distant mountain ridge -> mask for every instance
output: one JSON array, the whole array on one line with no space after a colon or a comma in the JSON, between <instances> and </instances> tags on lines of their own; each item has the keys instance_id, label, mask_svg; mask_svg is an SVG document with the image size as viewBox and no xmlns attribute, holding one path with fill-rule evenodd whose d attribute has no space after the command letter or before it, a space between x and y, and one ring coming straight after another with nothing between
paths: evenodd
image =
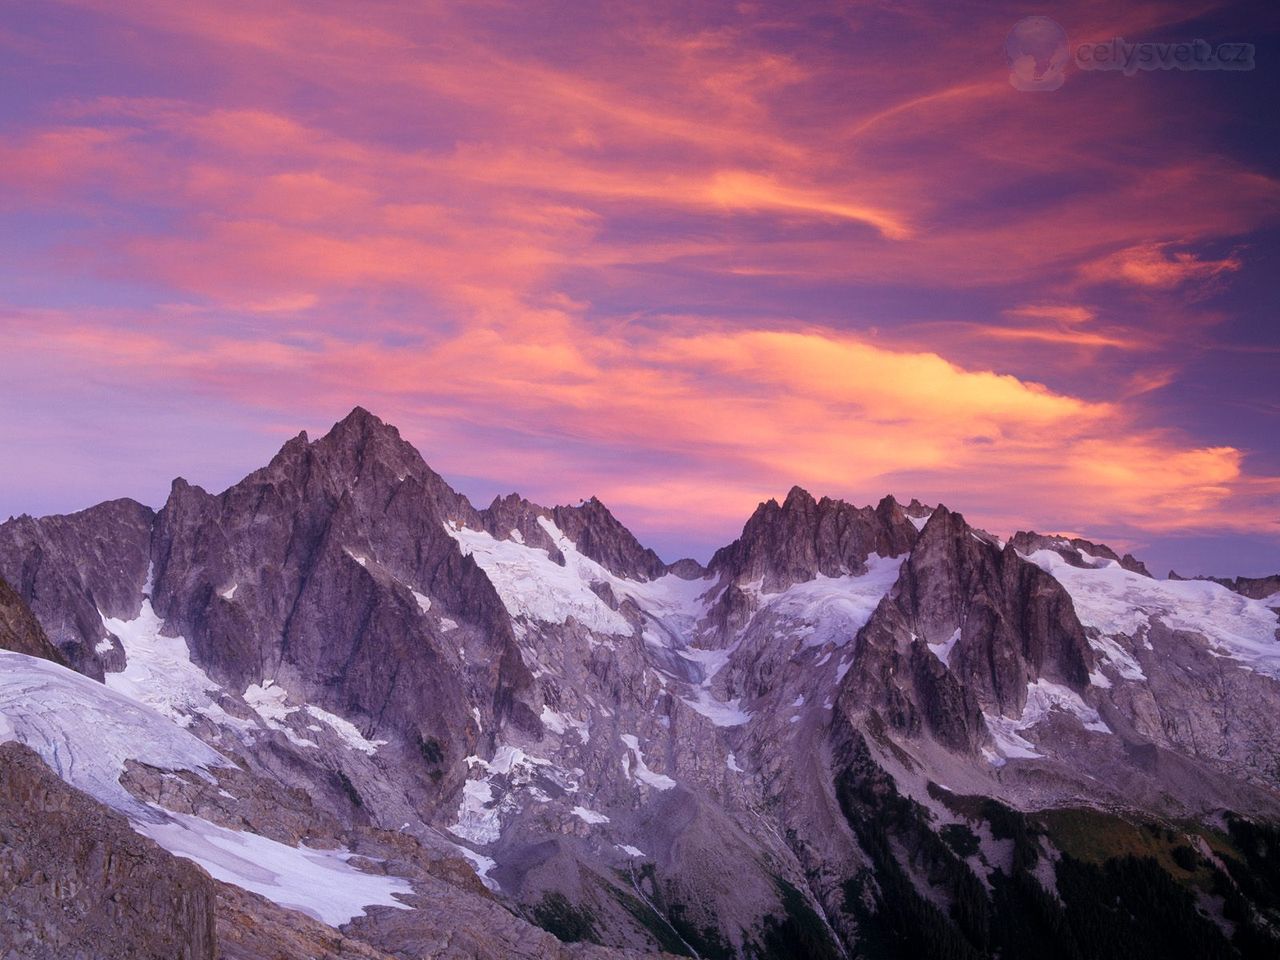
<instances>
[{"instance_id":1,"label":"distant mountain ridge","mask_svg":"<svg viewBox=\"0 0 1280 960\"><path fill-rule=\"evenodd\" d=\"M396 429L359 407L318 440L299 433L264 467L217 495L178 479L160 510L117 500L75 514L0 525L0 648L0 738L23 741L89 801L114 809L167 850L201 864L215 880L218 936L236 950L332 957L634 956L659 952L702 957L1025 957L1028 942L1055 943L1062 957L1148 956L1138 944L1164 944L1166 956L1263 956L1276 947L1280 905L1268 896L1280 789L1280 580L1155 580L1139 560L1086 540L1019 532L1004 542L947 507L885 499L863 508L796 489L762 504L708 564L662 561L595 499L546 508L512 493L479 510L435 473ZM346 898L325 896L288 878L315 848ZM100 716L95 763L63 763L87 745L75 715ZM1178 910L1116 912L1116 903L1159 895ZM276 866L263 875L223 856L228 843Z\"/></svg>"}]
</instances>

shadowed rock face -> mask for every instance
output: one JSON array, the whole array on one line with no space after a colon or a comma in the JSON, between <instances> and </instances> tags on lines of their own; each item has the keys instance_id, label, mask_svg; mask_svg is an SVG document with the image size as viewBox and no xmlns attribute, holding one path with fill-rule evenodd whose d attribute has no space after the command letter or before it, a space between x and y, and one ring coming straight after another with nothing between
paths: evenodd
<instances>
[{"instance_id":1,"label":"shadowed rock face","mask_svg":"<svg viewBox=\"0 0 1280 960\"><path fill-rule=\"evenodd\" d=\"M1254 599L1266 599L1280 594L1280 574L1259 578L1251 578L1239 577L1232 580L1217 580L1221 583L1239 594Z\"/></svg>"},{"instance_id":2,"label":"shadowed rock face","mask_svg":"<svg viewBox=\"0 0 1280 960\"><path fill-rule=\"evenodd\" d=\"M49 638L76 670L101 680L105 663L113 663L111 650L119 650L111 643L100 614L128 620L137 615L141 599L140 588L148 569L153 511L128 499L111 501L71 515L40 518L20 517L0 525L0 574L22 596L43 625Z\"/></svg>"},{"instance_id":3,"label":"shadowed rock face","mask_svg":"<svg viewBox=\"0 0 1280 960\"><path fill-rule=\"evenodd\" d=\"M38 621L22 599L7 582L0 578L0 648L48 660L66 666L66 660L48 639Z\"/></svg>"},{"instance_id":4,"label":"shadowed rock face","mask_svg":"<svg viewBox=\"0 0 1280 960\"><path fill-rule=\"evenodd\" d=\"M519 709L518 696L530 679L512 640L510 621L489 580L444 530L448 522L480 523L466 499L452 491L391 428L359 408L314 444L302 435L287 443L268 466L216 497L179 480L156 520L154 605L170 627L188 638L194 658L219 680L240 687L264 677L287 679L291 689L339 712L440 741L450 761L471 751L479 732L469 706L478 701L489 719L510 717L536 727L532 714ZM460 635L478 648L469 661L459 657Z\"/></svg>"},{"instance_id":5,"label":"shadowed rock face","mask_svg":"<svg viewBox=\"0 0 1280 960\"><path fill-rule=\"evenodd\" d=\"M891 591L866 626L858 658L857 696L880 695L898 727L918 730L922 721L945 743L971 751L985 739L982 711L1018 717L1026 701L1028 684L1043 677L1080 691L1087 684L1094 657L1068 594L1055 579L1019 555L1011 543L1003 548L969 526L961 515L939 505L924 526ZM946 665L931 649L951 643Z\"/></svg>"},{"instance_id":6,"label":"shadowed rock face","mask_svg":"<svg viewBox=\"0 0 1280 960\"><path fill-rule=\"evenodd\" d=\"M764 592L777 592L820 575L832 577L865 572L867 558L874 553L884 557L895 557L910 549L916 538L916 530L899 504L891 497L884 498L876 508L854 506L843 501L826 498L816 501L807 491L794 486L781 506L773 499L761 504L748 520L739 539L715 553L707 569L736 583L761 581Z\"/></svg>"},{"instance_id":7,"label":"shadowed rock face","mask_svg":"<svg viewBox=\"0 0 1280 960\"><path fill-rule=\"evenodd\" d=\"M216 955L214 884L202 870L133 832L124 818L62 782L29 748L17 743L0 744L0 936L5 956L33 960L164 957L179 960L213 960Z\"/></svg>"}]
</instances>

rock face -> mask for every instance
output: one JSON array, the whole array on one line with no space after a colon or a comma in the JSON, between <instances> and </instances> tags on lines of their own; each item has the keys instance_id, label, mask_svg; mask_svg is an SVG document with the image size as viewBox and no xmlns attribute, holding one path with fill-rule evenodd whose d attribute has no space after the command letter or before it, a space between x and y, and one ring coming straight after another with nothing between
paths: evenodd
<instances>
[{"instance_id":1,"label":"rock face","mask_svg":"<svg viewBox=\"0 0 1280 960\"><path fill-rule=\"evenodd\" d=\"M72 515L35 519L25 516L0 524L0 573L27 602L44 627L49 638L76 669L101 680L106 662L117 663L118 649L104 625L101 614L128 620L137 615L140 599L138 587L145 578L149 558L153 511L131 500L115 500Z\"/></svg>"},{"instance_id":2,"label":"rock face","mask_svg":"<svg viewBox=\"0 0 1280 960\"><path fill-rule=\"evenodd\" d=\"M940 505L923 527L895 585L867 624L857 662L857 676L847 697L882 696L896 726L915 731L922 721L944 742L957 748L976 749L986 734L982 712L1019 717L1026 704L1028 686L1043 677L1078 691L1085 688L1094 657L1068 594L1057 581L1019 554L1012 542L1003 549L968 526L962 516Z\"/></svg>"},{"instance_id":3,"label":"rock face","mask_svg":"<svg viewBox=\"0 0 1280 960\"><path fill-rule=\"evenodd\" d=\"M476 511L393 428L358 408L320 439L293 438L266 467L217 495L178 480L158 513L121 500L67 518L21 519L0 527L0 568L73 667L101 684L18 653L0 653L0 739L24 738L71 782L91 785L146 832L222 871L214 911L222 956L501 958L675 955L727 958L1015 957L1061 941L1064 957L1109 956L1107 944L1165 943L1164 956L1276 956L1268 860L1280 811L1280 621L1266 583L1154 580L1140 562L1087 540L1018 533L1007 544L946 507L892 499L863 508L794 488L783 502L766 501L710 563L662 563L597 500L546 508L512 493ZM0 588L0 621L32 653L50 653ZM333 871L332 902L288 878L298 860ZM1151 851L1137 867L1119 853ZM1097 940L1093 917L1115 925Z\"/></svg>"},{"instance_id":4,"label":"rock face","mask_svg":"<svg viewBox=\"0 0 1280 960\"><path fill-rule=\"evenodd\" d=\"M449 764L474 751L481 729L470 708L477 703L484 720L537 723L518 700L529 681L500 601L486 577L445 532L446 522L480 523L466 499L453 492L391 428L358 409L320 440L311 444L303 434L286 445L268 466L216 497L178 480L156 520L153 600L158 615L190 641L193 656L217 679L240 688L266 677L335 712L396 730L410 740L434 738Z\"/></svg>"},{"instance_id":5,"label":"rock face","mask_svg":"<svg viewBox=\"0 0 1280 960\"><path fill-rule=\"evenodd\" d=\"M1247 597L1260 600L1273 598L1280 593L1280 574L1259 578L1252 578L1238 577L1233 579L1216 581L1222 583L1235 592Z\"/></svg>"},{"instance_id":6,"label":"rock face","mask_svg":"<svg viewBox=\"0 0 1280 960\"><path fill-rule=\"evenodd\" d=\"M175 857L133 831L125 819L63 783L30 749L17 743L3 743L0 752L0 955L19 960L97 960L101 958L212 960L217 956L214 913L215 885L198 867Z\"/></svg>"},{"instance_id":7,"label":"rock face","mask_svg":"<svg viewBox=\"0 0 1280 960\"><path fill-rule=\"evenodd\" d=\"M0 648L52 661L64 665L68 665L61 653L48 639L38 621L22 599L5 580L0 579Z\"/></svg>"},{"instance_id":8,"label":"rock face","mask_svg":"<svg viewBox=\"0 0 1280 960\"><path fill-rule=\"evenodd\" d=\"M764 592L776 592L819 575L832 577L863 572L869 554L894 557L906 552L915 540L916 529L893 498L887 497L875 508L856 508L842 501L827 498L817 501L801 487L794 487L780 506L774 499L761 504L744 527L741 538L716 552L709 565L710 571L737 582L760 580Z\"/></svg>"}]
</instances>

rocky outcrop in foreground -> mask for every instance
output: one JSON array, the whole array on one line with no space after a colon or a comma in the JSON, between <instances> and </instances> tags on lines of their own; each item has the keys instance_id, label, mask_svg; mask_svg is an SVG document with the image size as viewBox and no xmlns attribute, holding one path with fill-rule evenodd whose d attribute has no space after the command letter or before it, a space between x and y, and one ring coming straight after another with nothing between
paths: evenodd
<instances>
[{"instance_id":1,"label":"rocky outcrop in foreground","mask_svg":"<svg viewBox=\"0 0 1280 960\"><path fill-rule=\"evenodd\" d=\"M64 783L28 747L12 741L0 745L0 929L3 960L150 960L161 957L176 960L215 960L215 885L202 870L133 832L126 819Z\"/></svg>"}]
</instances>

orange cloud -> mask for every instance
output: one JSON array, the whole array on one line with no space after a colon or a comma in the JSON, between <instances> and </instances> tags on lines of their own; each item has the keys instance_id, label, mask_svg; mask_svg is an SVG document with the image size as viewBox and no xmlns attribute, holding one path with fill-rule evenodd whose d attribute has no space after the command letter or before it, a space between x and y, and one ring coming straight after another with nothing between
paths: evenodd
<instances>
[{"instance_id":1,"label":"orange cloud","mask_svg":"<svg viewBox=\"0 0 1280 960\"><path fill-rule=\"evenodd\" d=\"M1180 375L1170 331L1208 331L1219 319L1195 303L1196 292L1245 268L1242 255L1205 255L1215 244L1276 222L1280 185L1214 145L1204 106L1159 109L1157 85L1077 83L1066 96L1035 99L1010 90L998 54L1004 14L833 6L816 32L801 11L739 7L712 15L664 4L616 5L569 19L535 6L388 2L351 7L323 2L78 0L120 59L153 71L122 88L166 92L129 98L86 90L6 128L0 154L6 208L33 216L74 207L84 219L32 254L51 281L155 302L132 312L32 313L1 304L0 344L56 381L90 371L113 388L233 398L288 424L304 412L363 402L399 421L439 468L561 497L566 474L659 526L718 525L798 480L820 491L872 500L886 489L956 502L995 527L1053 517L1073 529L1113 520L1161 529L1256 526L1270 479L1251 474L1246 452L1166 429L1152 393ZM1076 8L1081 31L1147 33L1187 12L1156 3L1116 16L1091 3Z\"/></svg>"},{"instance_id":2,"label":"orange cloud","mask_svg":"<svg viewBox=\"0 0 1280 960\"><path fill-rule=\"evenodd\" d=\"M146 383L236 397L249 388L263 405L329 407L362 399L441 445L424 451L437 468L509 485L514 478L509 438L544 438L554 444L518 471L531 492L565 498L564 475L639 515L702 529L724 524L765 493L799 481L819 491L872 500L895 486L901 494L942 490L988 525L1027 525L1048 500L1063 524L1087 528L1120 520L1143 529L1256 528L1259 482L1244 475L1241 451L1228 447L1196 447L1174 433L1138 429L1122 405L1090 402L1007 376L964 369L934 354L895 352L855 338L815 331L743 330L694 335L638 333L623 344L592 338L572 312L549 306L494 329L472 328L437 343L395 348L313 334L299 342L212 336L186 346L163 335L110 331L47 315L7 317L0 343L7 349L28 341L35 323L45 332L28 362L69 375L91 368L127 389ZM464 447L457 441L475 430L496 440L492 451L471 434ZM601 450L626 449L626 458L612 466Z\"/></svg>"}]
</instances>

